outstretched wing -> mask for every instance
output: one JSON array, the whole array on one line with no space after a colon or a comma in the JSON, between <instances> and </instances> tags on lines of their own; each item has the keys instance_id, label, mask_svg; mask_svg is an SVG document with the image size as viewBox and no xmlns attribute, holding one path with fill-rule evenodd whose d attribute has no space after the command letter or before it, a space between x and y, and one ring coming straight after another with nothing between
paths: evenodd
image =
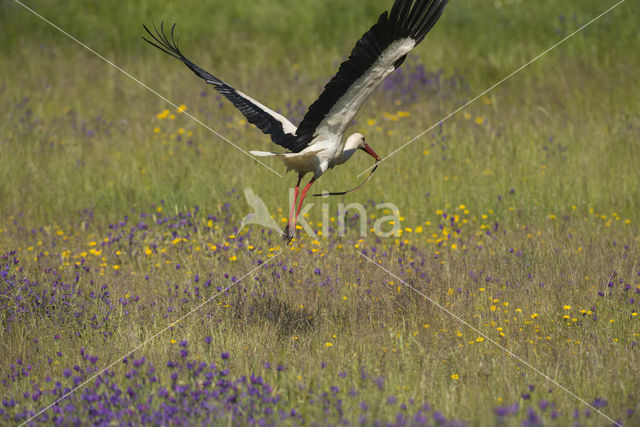
<instances>
[{"instance_id":1,"label":"outstretched wing","mask_svg":"<svg viewBox=\"0 0 640 427\"><path fill-rule=\"evenodd\" d=\"M422 41L440 17L448 0L396 0L390 12L384 12L376 23L357 43L347 60L341 64L338 72L326 86L322 94L310 107L297 130L296 136L299 144L309 145L316 136L342 135L364 102L384 78L402 64L411 50Z\"/></svg>"},{"instance_id":2,"label":"outstretched wing","mask_svg":"<svg viewBox=\"0 0 640 427\"><path fill-rule=\"evenodd\" d=\"M227 84L196 65L184 56L180 50L174 36L175 24L171 26L170 38L165 34L163 22L159 30L154 26L155 35L144 24L143 27L152 39L142 38L165 53L181 61L198 76L205 80L209 84L213 85L216 90L230 101L247 119L251 123L257 127L264 133L270 135L273 142L293 152L300 152L306 145L299 142L295 136L296 128L289 120Z\"/></svg>"}]
</instances>

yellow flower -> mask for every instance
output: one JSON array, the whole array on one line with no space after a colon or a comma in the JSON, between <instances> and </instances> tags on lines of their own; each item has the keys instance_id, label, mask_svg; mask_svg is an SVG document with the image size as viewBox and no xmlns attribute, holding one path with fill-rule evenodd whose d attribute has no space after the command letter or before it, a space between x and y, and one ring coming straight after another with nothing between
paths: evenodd
<instances>
[{"instance_id":1,"label":"yellow flower","mask_svg":"<svg viewBox=\"0 0 640 427\"><path fill-rule=\"evenodd\" d=\"M120 266L119 265L115 265L113 266L114 270L116 270L120 269Z\"/></svg>"},{"instance_id":2,"label":"yellow flower","mask_svg":"<svg viewBox=\"0 0 640 427\"><path fill-rule=\"evenodd\" d=\"M569 305L564 305L563 308L565 310L570 310L571 308L571 306Z\"/></svg>"},{"instance_id":3,"label":"yellow flower","mask_svg":"<svg viewBox=\"0 0 640 427\"><path fill-rule=\"evenodd\" d=\"M159 127L155 127L153 131L154 133L159 134L161 132L161 128Z\"/></svg>"},{"instance_id":4,"label":"yellow flower","mask_svg":"<svg viewBox=\"0 0 640 427\"><path fill-rule=\"evenodd\" d=\"M484 119L482 117L478 117L475 119L475 123L478 125L482 125L484 123Z\"/></svg>"},{"instance_id":5,"label":"yellow flower","mask_svg":"<svg viewBox=\"0 0 640 427\"><path fill-rule=\"evenodd\" d=\"M533 313L531 316L532 319L536 319L538 316L538 314L537 313Z\"/></svg>"},{"instance_id":6,"label":"yellow flower","mask_svg":"<svg viewBox=\"0 0 640 427\"><path fill-rule=\"evenodd\" d=\"M160 113L156 115L157 119L161 120L165 119L169 116L170 112L167 108Z\"/></svg>"},{"instance_id":7,"label":"yellow flower","mask_svg":"<svg viewBox=\"0 0 640 427\"><path fill-rule=\"evenodd\" d=\"M479 337L475 340L478 342L482 342L484 341L484 337Z\"/></svg>"},{"instance_id":8,"label":"yellow flower","mask_svg":"<svg viewBox=\"0 0 640 427\"><path fill-rule=\"evenodd\" d=\"M234 262L238 259L237 258L235 255L230 257L229 258L230 261Z\"/></svg>"},{"instance_id":9,"label":"yellow flower","mask_svg":"<svg viewBox=\"0 0 640 427\"><path fill-rule=\"evenodd\" d=\"M176 342L176 340L175 339L171 339L170 342L171 344L175 344Z\"/></svg>"},{"instance_id":10,"label":"yellow flower","mask_svg":"<svg viewBox=\"0 0 640 427\"><path fill-rule=\"evenodd\" d=\"M460 379L459 378L459 375L457 374L452 374L451 377L451 379L456 380Z\"/></svg>"},{"instance_id":11,"label":"yellow flower","mask_svg":"<svg viewBox=\"0 0 640 427\"><path fill-rule=\"evenodd\" d=\"M182 104L177 108L176 112L180 114L180 113L184 112L187 108L187 106L183 104Z\"/></svg>"},{"instance_id":12,"label":"yellow flower","mask_svg":"<svg viewBox=\"0 0 640 427\"><path fill-rule=\"evenodd\" d=\"M326 342L325 345L325 347L331 347L334 345L330 342Z\"/></svg>"}]
</instances>

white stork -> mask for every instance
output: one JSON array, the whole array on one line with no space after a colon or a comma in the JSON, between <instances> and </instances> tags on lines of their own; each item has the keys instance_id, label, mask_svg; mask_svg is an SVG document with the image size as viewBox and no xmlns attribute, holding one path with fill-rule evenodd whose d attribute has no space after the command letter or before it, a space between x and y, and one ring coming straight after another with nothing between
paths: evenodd
<instances>
[{"instance_id":1,"label":"white stork","mask_svg":"<svg viewBox=\"0 0 640 427\"><path fill-rule=\"evenodd\" d=\"M281 154L251 150L252 155L262 157L276 157L282 160L288 169L299 173L288 223L282 237L290 243L295 233L295 225L306 195L311 185L330 168L345 163L359 148L379 161L379 157L365 141L365 136L356 132L343 141L345 131L364 102L384 79L404 62L408 53L421 42L440 17L448 0L395 0L391 12L385 11L374 26L357 42L348 59L340 65L338 73L331 79L320 96L310 107L298 127L282 116L224 82L196 65L183 55L174 36L175 23L172 27L169 39L161 23L160 31L154 26L155 34L143 25L152 40L143 39L171 56L181 61L195 73L228 99L247 119L264 133L270 135L273 142L289 151ZM300 194L299 187L303 176L310 172L314 175Z\"/></svg>"}]
</instances>

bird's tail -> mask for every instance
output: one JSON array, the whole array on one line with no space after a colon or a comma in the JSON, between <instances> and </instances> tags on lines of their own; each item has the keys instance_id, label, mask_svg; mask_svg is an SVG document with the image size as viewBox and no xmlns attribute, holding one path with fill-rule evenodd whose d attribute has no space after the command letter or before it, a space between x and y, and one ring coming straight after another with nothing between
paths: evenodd
<instances>
[{"instance_id":1,"label":"bird's tail","mask_svg":"<svg viewBox=\"0 0 640 427\"><path fill-rule=\"evenodd\" d=\"M279 154L269 152L259 151L250 151L250 154L257 157L274 157L278 155Z\"/></svg>"}]
</instances>

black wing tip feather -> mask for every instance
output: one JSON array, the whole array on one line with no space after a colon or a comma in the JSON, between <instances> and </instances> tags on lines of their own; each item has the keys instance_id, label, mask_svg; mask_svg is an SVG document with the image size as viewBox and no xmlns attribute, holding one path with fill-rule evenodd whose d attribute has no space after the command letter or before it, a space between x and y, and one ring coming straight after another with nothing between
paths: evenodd
<instances>
[{"instance_id":1,"label":"black wing tip feather","mask_svg":"<svg viewBox=\"0 0 640 427\"><path fill-rule=\"evenodd\" d=\"M148 43L165 53L181 61L186 65L197 75L202 78L208 83L213 85L216 90L224 96L253 124L266 134L270 135L273 142L293 152L298 152L305 148L305 145L299 145L294 136L285 133L280 122L257 106L252 102L239 94L236 90L198 66L185 57L180 50L175 33L176 23L172 24L169 34L165 33L164 22L160 22L160 29L153 23L153 33L147 25L142 25L150 38L142 37Z\"/></svg>"},{"instance_id":2,"label":"black wing tip feather","mask_svg":"<svg viewBox=\"0 0 640 427\"><path fill-rule=\"evenodd\" d=\"M143 23L143 27L152 40L150 40L143 36L142 39L163 52L177 59L184 60L185 58L178 46L178 41L175 36L175 29L177 24L175 23L171 24L170 38L166 35L164 28L164 20L160 24L160 31L155 24L152 24L155 34Z\"/></svg>"},{"instance_id":3,"label":"black wing tip feather","mask_svg":"<svg viewBox=\"0 0 640 427\"><path fill-rule=\"evenodd\" d=\"M443 12L443 11L449 0L431 0L430 3L424 12L419 18L411 30L411 36L415 39L417 44L421 42L426 36L426 35L433 27L440 18Z\"/></svg>"},{"instance_id":4,"label":"black wing tip feather","mask_svg":"<svg viewBox=\"0 0 640 427\"><path fill-rule=\"evenodd\" d=\"M148 26L143 24L143 28L151 38L151 40L143 36L142 38L147 42L164 53L172 57L181 61L197 75L208 83L218 86L223 83L217 78L195 64L185 57L181 51L178 44L178 39L175 34L176 23L172 24L169 34L165 33L164 21L161 21L159 30L155 24L153 24L153 33Z\"/></svg>"}]
</instances>

